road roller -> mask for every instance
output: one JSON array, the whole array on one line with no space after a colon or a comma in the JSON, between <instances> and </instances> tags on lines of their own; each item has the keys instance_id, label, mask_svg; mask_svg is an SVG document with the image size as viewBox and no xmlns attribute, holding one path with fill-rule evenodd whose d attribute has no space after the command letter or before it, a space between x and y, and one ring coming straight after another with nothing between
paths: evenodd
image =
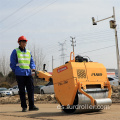
<instances>
[{"instance_id":1,"label":"road roller","mask_svg":"<svg viewBox=\"0 0 120 120\"><path fill-rule=\"evenodd\" d=\"M102 64L97 62L89 61L88 59L78 55L78 56L75 57L74 52L71 52L70 55L70 60L65 63L65 64L53 69L52 75L48 73L45 69L42 71L37 71L37 77L46 81L53 81L55 96L56 99L60 105L63 112L64 111L66 113L76 113L94 111L98 111L104 109L104 106L110 106L112 103L111 97L112 91L110 83L107 77L107 74L105 66Z\"/></svg>"}]
</instances>

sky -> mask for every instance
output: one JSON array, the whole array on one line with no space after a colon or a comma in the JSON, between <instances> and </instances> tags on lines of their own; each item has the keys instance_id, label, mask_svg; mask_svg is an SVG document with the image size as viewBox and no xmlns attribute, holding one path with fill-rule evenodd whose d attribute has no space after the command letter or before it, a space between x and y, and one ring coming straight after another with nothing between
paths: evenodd
<instances>
[{"instance_id":1,"label":"sky","mask_svg":"<svg viewBox=\"0 0 120 120\"><path fill-rule=\"evenodd\" d=\"M41 49L45 57L45 62L48 66L48 71L52 71L52 55L54 60L53 63L53 67L55 68L63 64L63 59L61 58L62 50L61 52L62 47L60 44L64 43L64 53L65 55L64 62L69 61L70 57L70 52L74 51L71 45L71 37L69 36L75 37L76 44L75 49L75 55L88 56L92 61L102 63L107 68L117 69L116 51L115 40L115 34L113 29L110 29L109 21L114 19L113 18L100 22L95 26L92 25L92 16L97 20L103 19L109 17L113 15L113 6L115 7L116 21L117 25L118 37L118 43L120 39L120 0L0 0L0 56L2 57L3 54L7 56L8 60L13 50L18 47L17 41L20 36L24 35L28 40L27 47L31 47L35 45L35 47Z\"/></svg>"}]
</instances>

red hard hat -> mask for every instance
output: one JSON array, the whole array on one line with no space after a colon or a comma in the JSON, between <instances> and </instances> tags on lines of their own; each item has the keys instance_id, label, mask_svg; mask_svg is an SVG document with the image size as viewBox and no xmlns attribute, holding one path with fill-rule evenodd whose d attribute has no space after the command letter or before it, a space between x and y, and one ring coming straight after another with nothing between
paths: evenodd
<instances>
[{"instance_id":1,"label":"red hard hat","mask_svg":"<svg viewBox=\"0 0 120 120\"><path fill-rule=\"evenodd\" d=\"M28 40L23 36L21 36L18 38L18 42L22 41L20 40L25 40L27 43Z\"/></svg>"}]
</instances>

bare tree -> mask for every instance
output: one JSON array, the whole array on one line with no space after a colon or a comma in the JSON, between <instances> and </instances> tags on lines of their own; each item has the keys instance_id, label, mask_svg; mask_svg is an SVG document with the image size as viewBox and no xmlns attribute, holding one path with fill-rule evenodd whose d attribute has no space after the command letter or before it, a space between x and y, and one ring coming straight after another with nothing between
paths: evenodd
<instances>
[{"instance_id":1,"label":"bare tree","mask_svg":"<svg viewBox=\"0 0 120 120\"><path fill-rule=\"evenodd\" d=\"M4 76L8 74L10 70L9 63L8 59L5 54L2 54L1 58L0 56L0 71L2 72Z\"/></svg>"},{"instance_id":2,"label":"bare tree","mask_svg":"<svg viewBox=\"0 0 120 120\"><path fill-rule=\"evenodd\" d=\"M43 66L43 65L45 62L45 55L43 53L42 49L39 48L34 45L32 46L34 47L30 48L32 56L35 62L36 68L36 70L42 70Z\"/></svg>"},{"instance_id":3,"label":"bare tree","mask_svg":"<svg viewBox=\"0 0 120 120\"><path fill-rule=\"evenodd\" d=\"M32 56L34 60L36 67L37 72L38 71L43 69L43 64L45 64L46 63L45 56L42 50L43 49L38 48L34 43L34 46L33 44L31 48L29 44L28 48L29 46L30 48L28 49L30 49ZM34 85L37 85L38 81L39 82L41 81L35 78L34 79Z\"/></svg>"}]
</instances>

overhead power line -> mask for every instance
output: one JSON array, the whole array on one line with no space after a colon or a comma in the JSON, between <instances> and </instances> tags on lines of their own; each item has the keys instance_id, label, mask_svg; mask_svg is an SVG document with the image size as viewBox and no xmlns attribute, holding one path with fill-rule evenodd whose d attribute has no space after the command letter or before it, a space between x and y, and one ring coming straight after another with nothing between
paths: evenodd
<instances>
[{"instance_id":1,"label":"overhead power line","mask_svg":"<svg viewBox=\"0 0 120 120\"><path fill-rule=\"evenodd\" d=\"M26 17L24 19L17 23L12 25L12 26L5 30L1 31L0 32L5 32L14 27L22 22L23 22L28 18L35 15L36 14L48 7L56 2L58 0L55 0L55 1L46 6L42 8L38 11L33 14Z\"/></svg>"},{"instance_id":2,"label":"overhead power line","mask_svg":"<svg viewBox=\"0 0 120 120\"><path fill-rule=\"evenodd\" d=\"M47 3L45 2L50 0L45 0L39 3L42 3L36 6L38 7L34 7L36 8L32 7L34 9L32 9L28 11L24 13L26 14L22 14L22 18L20 15L19 18L14 21L11 22L13 23L5 26L4 25L4 29L5 29L9 28L7 29L11 28L9 27L14 25L18 22L19 24L19 21L23 20L23 19L28 17L30 15L37 9L41 7L44 3ZM0 32L3 31L2 29ZM33 6L33 5L32 4L32 6ZM27 9L27 8L26 7L26 9ZM30 14L29 15L29 13L30 13ZM15 19L15 18L14 17L14 19Z\"/></svg>"},{"instance_id":3,"label":"overhead power line","mask_svg":"<svg viewBox=\"0 0 120 120\"><path fill-rule=\"evenodd\" d=\"M0 23L3 22L13 15L26 6L34 0L30 0L30 1L26 3L26 4L19 8L15 11L0 21Z\"/></svg>"},{"instance_id":4,"label":"overhead power line","mask_svg":"<svg viewBox=\"0 0 120 120\"><path fill-rule=\"evenodd\" d=\"M93 50L89 51L87 51L79 54L81 54L91 52L93 52L99 50L107 49L108 48L116 46L114 45L106 47Z\"/></svg>"},{"instance_id":5,"label":"overhead power line","mask_svg":"<svg viewBox=\"0 0 120 120\"><path fill-rule=\"evenodd\" d=\"M87 52L92 52L105 49L116 46L114 45L106 47L102 48L96 49L93 50L80 53L78 54L89 53ZM71 56L66 56L66 58L67 58ZM56 59L55 58L55 60L56 60Z\"/></svg>"}]
</instances>

